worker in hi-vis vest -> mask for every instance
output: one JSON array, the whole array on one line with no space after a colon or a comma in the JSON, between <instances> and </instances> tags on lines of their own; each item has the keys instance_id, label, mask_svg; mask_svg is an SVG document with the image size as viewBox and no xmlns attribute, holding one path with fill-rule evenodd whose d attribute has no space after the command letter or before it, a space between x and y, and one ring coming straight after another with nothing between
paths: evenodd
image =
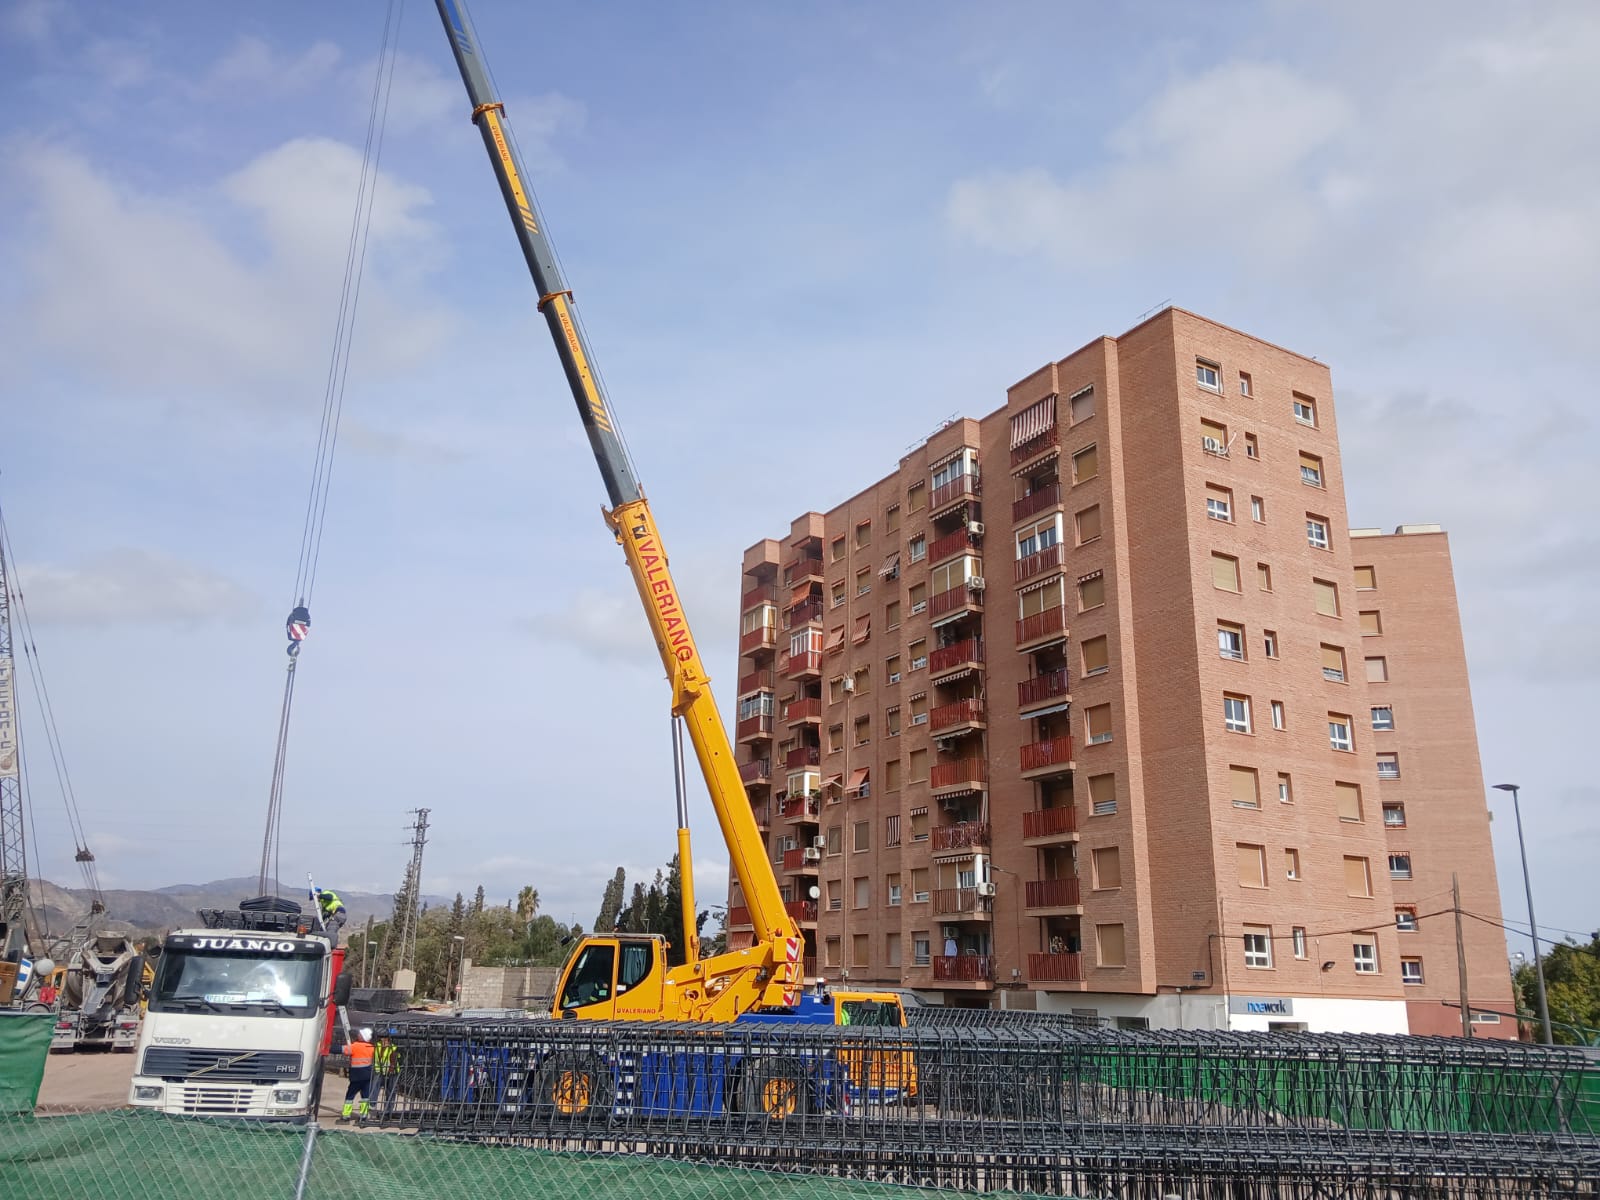
<instances>
[{"instance_id":1,"label":"worker in hi-vis vest","mask_svg":"<svg viewBox=\"0 0 1600 1200\"><path fill-rule=\"evenodd\" d=\"M373 1085L375 1050L372 1040L372 1030L368 1027L361 1027L356 1034L356 1038L346 1047L349 1063L349 1081L340 1120L349 1120L355 1111L355 1102L359 1100L358 1116L363 1119L368 1115Z\"/></svg>"}]
</instances>

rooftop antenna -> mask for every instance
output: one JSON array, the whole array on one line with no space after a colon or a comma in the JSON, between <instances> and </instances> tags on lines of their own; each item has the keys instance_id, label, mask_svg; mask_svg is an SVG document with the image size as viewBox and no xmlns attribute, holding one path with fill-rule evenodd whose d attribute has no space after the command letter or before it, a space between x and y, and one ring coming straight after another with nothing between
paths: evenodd
<instances>
[{"instance_id":1,"label":"rooftop antenna","mask_svg":"<svg viewBox=\"0 0 1600 1200\"><path fill-rule=\"evenodd\" d=\"M959 416L959 412L953 412L937 424L935 428L927 435L914 441L906 446L906 451L911 451L924 444L939 432L955 423Z\"/></svg>"}]
</instances>

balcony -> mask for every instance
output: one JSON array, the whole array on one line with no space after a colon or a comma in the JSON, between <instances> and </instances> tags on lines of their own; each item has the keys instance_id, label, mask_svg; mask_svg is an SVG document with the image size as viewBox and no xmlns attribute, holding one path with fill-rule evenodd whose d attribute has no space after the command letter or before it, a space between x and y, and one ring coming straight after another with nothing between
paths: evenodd
<instances>
[{"instance_id":1,"label":"balcony","mask_svg":"<svg viewBox=\"0 0 1600 1200\"><path fill-rule=\"evenodd\" d=\"M747 785L765 784L770 782L770 758L759 758L739 765L740 780Z\"/></svg>"},{"instance_id":2,"label":"balcony","mask_svg":"<svg viewBox=\"0 0 1600 1200\"><path fill-rule=\"evenodd\" d=\"M938 618L962 610L979 611L982 606L982 592L971 587L969 582L936 594L930 598L928 612L931 619L937 622Z\"/></svg>"},{"instance_id":3,"label":"balcony","mask_svg":"<svg viewBox=\"0 0 1600 1200\"><path fill-rule=\"evenodd\" d=\"M727 928L740 928L751 927L753 923L748 905L730 906L727 913Z\"/></svg>"},{"instance_id":4,"label":"balcony","mask_svg":"<svg viewBox=\"0 0 1600 1200\"><path fill-rule=\"evenodd\" d=\"M809 766L818 766L820 762L820 747L814 746L800 746L788 752L785 759L785 766L788 771Z\"/></svg>"},{"instance_id":5,"label":"balcony","mask_svg":"<svg viewBox=\"0 0 1600 1200\"><path fill-rule=\"evenodd\" d=\"M1057 704L1068 698L1069 693L1067 669L1063 667L1020 682L1018 686L1018 706L1020 712L1039 705Z\"/></svg>"},{"instance_id":6,"label":"balcony","mask_svg":"<svg viewBox=\"0 0 1600 1200\"><path fill-rule=\"evenodd\" d=\"M785 902L785 911L795 921L802 924L816 922L818 918L817 902L812 900L801 900Z\"/></svg>"},{"instance_id":7,"label":"balcony","mask_svg":"<svg viewBox=\"0 0 1600 1200\"><path fill-rule=\"evenodd\" d=\"M943 511L977 496L981 491L981 478L974 474L966 474L957 477L946 484L935 489L930 497L929 508L930 520L943 515Z\"/></svg>"},{"instance_id":8,"label":"balcony","mask_svg":"<svg viewBox=\"0 0 1600 1200\"><path fill-rule=\"evenodd\" d=\"M822 702L820 698L813 697L797 700L785 705L783 718L786 725L793 726L811 722L820 722L822 714Z\"/></svg>"},{"instance_id":9,"label":"balcony","mask_svg":"<svg viewBox=\"0 0 1600 1200\"><path fill-rule=\"evenodd\" d=\"M819 818L820 800L807 796L791 796L782 801L779 811L780 818L787 823L799 823L814 822Z\"/></svg>"},{"instance_id":10,"label":"balcony","mask_svg":"<svg viewBox=\"0 0 1600 1200\"><path fill-rule=\"evenodd\" d=\"M810 579L822 580L823 574L823 562L820 554L814 555L806 554L795 558L786 565L785 572L790 586L795 587Z\"/></svg>"},{"instance_id":11,"label":"balcony","mask_svg":"<svg viewBox=\"0 0 1600 1200\"><path fill-rule=\"evenodd\" d=\"M942 676L957 676L982 665L984 661L983 645L980 639L969 638L935 650L929 655L928 666L931 681L939 682Z\"/></svg>"},{"instance_id":12,"label":"balcony","mask_svg":"<svg viewBox=\"0 0 1600 1200\"><path fill-rule=\"evenodd\" d=\"M1020 522L1041 512L1059 505L1061 501L1061 487L1058 480L1013 502L1012 511L1013 523Z\"/></svg>"},{"instance_id":13,"label":"balcony","mask_svg":"<svg viewBox=\"0 0 1600 1200\"><path fill-rule=\"evenodd\" d=\"M790 610L787 620L787 628L792 630L810 623L821 623L824 609L820 599L812 599Z\"/></svg>"},{"instance_id":14,"label":"balcony","mask_svg":"<svg viewBox=\"0 0 1600 1200\"><path fill-rule=\"evenodd\" d=\"M1077 834L1076 807L1065 806L1053 808L1022 812L1022 835L1024 843L1045 844L1072 839Z\"/></svg>"},{"instance_id":15,"label":"balcony","mask_svg":"<svg viewBox=\"0 0 1600 1200\"><path fill-rule=\"evenodd\" d=\"M937 763L931 769L930 788L935 793L956 793L982 790L987 784L987 771L985 759L970 756L955 762Z\"/></svg>"},{"instance_id":16,"label":"balcony","mask_svg":"<svg viewBox=\"0 0 1600 1200\"><path fill-rule=\"evenodd\" d=\"M935 888L933 896L935 914L942 915L966 916L972 919L987 920L992 918L990 897L979 897L976 887Z\"/></svg>"},{"instance_id":17,"label":"balcony","mask_svg":"<svg viewBox=\"0 0 1600 1200\"><path fill-rule=\"evenodd\" d=\"M737 721L735 738L738 743L763 738L770 738L772 731L772 717L768 714L759 714Z\"/></svg>"},{"instance_id":18,"label":"balcony","mask_svg":"<svg viewBox=\"0 0 1600 1200\"><path fill-rule=\"evenodd\" d=\"M748 655L773 650L776 645L776 629L772 626L764 626L741 635L739 649L740 655Z\"/></svg>"},{"instance_id":19,"label":"balcony","mask_svg":"<svg viewBox=\"0 0 1600 1200\"><path fill-rule=\"evenodd\" d=\"M972 697L936 707L930 711L929 725L930 731L935 734L975 730L985 725L985 707L982 698Z\"/></svg>"},{"instance_id":20,"label":"balcony","mask_svg":"<svg viewBox=\"0 0 1600 1200\"><path fill-rule=\"evenodd\" d=\"M1051 570L1059 570L1062 563L1062 546L1057 543L1016 560L1014 566L1014 581L1019 584Z\"/></svg>"},{"instance_id":21,"label":"balcony","mask_svg":"<svg viewBox=\"0 0 1600 1200\"><path fill-rule=\"evenodd\" d=\"M778 589L772 584L765 584L743 594L741 605L741 611L748 610L760 604L777 604Z\"/></svg>"},{"instance_id":22,"label":"balcony","mask_svg":"<svg viewBox=\"0 0 1600 1200\"><path fill-rule=\"evenodd\" d=\"M1062 878L1025 881L1025 908L1030 911L1075 909L1081 906L1080 881L1076 876Z\"/></svg>"},{"instance_id":23,"label":"balcony","mask_svg":"<svg viewBox=\"0 0 1600 1200\"><path fill-rule=\"evenodd\" d=\"M1081 982L1084 978L1083 956L1080 952L1068 953L1030 953L1027 957L1027 969L1030 982L1043 983L1060 983Z\"/></svg>"},{"instance_id":24,"label":"balcony","mask_svg":"<svg viewBox=\"0 0 1600 1200\"><path fill-rule=\"evenodd\" d=\"M1043 458L1059 450L1059 427L1053 424L1050 428L1010 450L1010 465L1013 469L1035 460Z\"/></svg>"},{"instance_id":25,"label":"balcony","mask_svg":"<svg viewBox=\"0 0 1600 1200\"><path fill-rule=\"evenodd\" d=\"M1020 770L1025 779L1038 778L1065 773L1073 769L1073 750L1071 735L1063 735L1042 741L1023 745L1020 749Z\"/></svg>"},{"instance_id":26,"label":"balcony","mask_svg":"<svg viewBox=\"0 0 1600 1200\"><path fill-rule=\"evenodd\" d=\"M781 864L781 870L785 873L817 873L819 869L819 860L806 858L806 851L810 847L797 847L784 852Z\"/></svg>"},{"instance_id":27,"label":"balcony","mask_svg":"<svg viewBox=\"0 0 1600 1200\"><path fill-rule=\"evenodd\" d=\"M934 982L989 983L994 982L994 961L992 956L982 955L958 955L952 957L936 956L932 960Z\"/></svg>"},{"instance_id":28,"label":"balcony","mask_svg":"<svg viewBox=\"0 0 1600 1200\"><path fill-rule=\"evenodd\" d=\"M820 650L810 650L790 654L783 672L786 678L796 680L812 677L820 678L823 654Z\"/></svg>"},{"instance_id":29,"label":"balcony","mask_svg":"<svg viewBox=\"0 0 1600 1200\"><path fill-rule=\"evenodd\" d=\"M817 970L818 964L815 956L808 956L803 958L803 969L804 977L809 980L817 978Z\"/></svg>"},{"instance_id":30,"label":"balcony","mask_svg":"<svg viewBox=\"0 0 1600 1200\"><path fill-rule=\"evenodd\" d=\"M964 553L978 544L967 528L963 527L934 541L928 548L927 558L930 566L957 554Z\"/></svg>"},{"instance_id":31,"label":"balcony","mask_svg":"<svg viewBox=\"0 0 1600 1200\"><path fill-rule=\"evenodd\" d=\"M1016 626L1016 646L1018 650L1037 648L1051 643L1064 641L1066 637L1066 610L1058 606L1020 619Z\"/></svg>"},{"instance_id":32,"label":"balcony","mask_svg":"<svg viewBox=\"0 0 1600 1200\"><path fill-rule=\"evenodd\" d=\"M741 677L738 683L738 694L742 695L761 690L772 690L773 686L772 676L769 671L758 670Z\"/></svg>"},{"instance_id":33,"label":"balcony","mask_svg":"<svg viewBox=\"0 0 1600 1200\"><path fill-rule=\"evenodd\" d=\"M968 821L951 825L933 827L931 843L933 852L985 849L990 845L990 826L988 822Z\"/></svg>"}]
</instances>

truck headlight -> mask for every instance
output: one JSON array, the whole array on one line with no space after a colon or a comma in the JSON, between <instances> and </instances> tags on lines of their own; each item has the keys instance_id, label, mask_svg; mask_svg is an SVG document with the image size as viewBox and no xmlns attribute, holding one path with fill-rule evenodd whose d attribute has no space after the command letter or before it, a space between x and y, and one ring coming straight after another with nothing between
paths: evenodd
<instances>
[{"instance_id":1,"label":"truck headlight","mask_svg":"<svg viewBox=\"0 0 1600 1200\"><path fill-rule=\"evenodd\" d=\"M158 1101L162 1099L164 1088L159 1085L136 1085L133 1089L133 1099L141 1101Z\"/></svg>"},{"instance_id":2,"label":"truck headlight","mask_svg":"<svg viewBox=\"0 0 1600 1200\"><path fill-rule=\"evenodd\" d=\"M274 1089L273 1094L273 1103L281 1105L288 1105L297 1103L300 1097L300 1092L298 1088L291 1088L287 1089Z\"/></svg>"}]
</instances>

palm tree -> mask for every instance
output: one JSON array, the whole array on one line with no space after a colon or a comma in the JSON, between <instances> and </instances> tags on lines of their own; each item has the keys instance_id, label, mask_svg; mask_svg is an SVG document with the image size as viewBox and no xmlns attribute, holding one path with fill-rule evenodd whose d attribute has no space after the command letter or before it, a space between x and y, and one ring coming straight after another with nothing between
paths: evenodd
<instances>
[{"instance_id":1,"label":"palm tree","mask_svg":"<svg viewBox=\"0 0 1600 1200\"><path fill-rule=\"evenodd\" d=\"M530 929L533 919L537 912L539 905L539 895L536 889L529 885L522 888L517 896L516 909L518 918L526 934Z\"/></svg>"}]
</instances>

